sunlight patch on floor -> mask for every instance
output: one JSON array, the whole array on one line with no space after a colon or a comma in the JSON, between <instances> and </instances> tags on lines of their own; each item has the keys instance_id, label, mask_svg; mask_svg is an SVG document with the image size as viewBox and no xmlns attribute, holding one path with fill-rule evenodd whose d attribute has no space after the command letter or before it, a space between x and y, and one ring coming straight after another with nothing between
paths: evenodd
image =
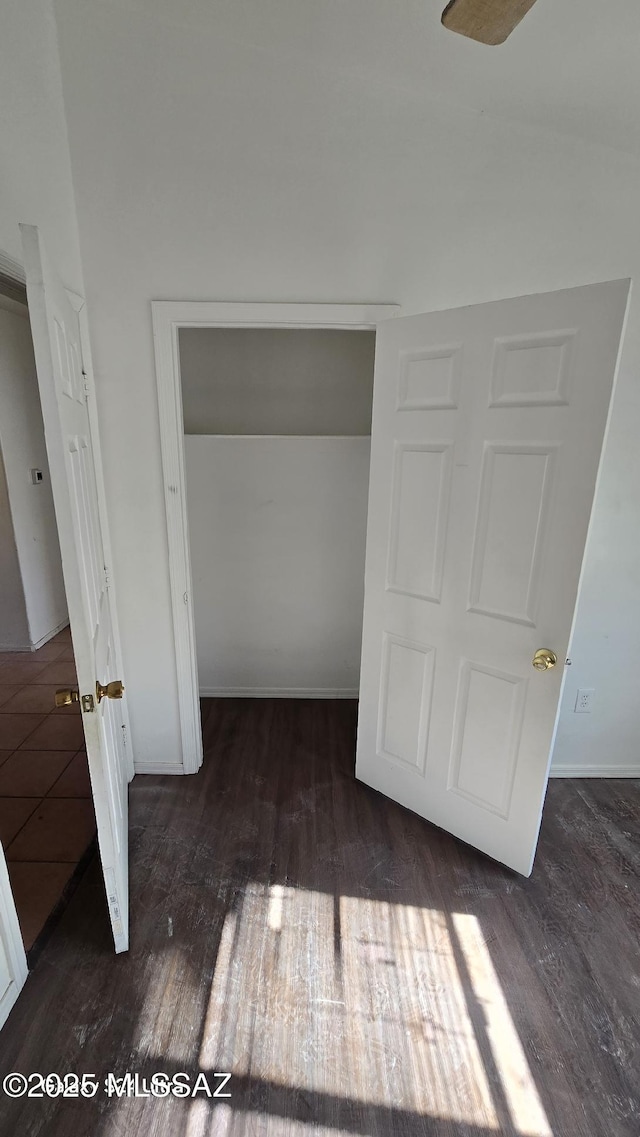
<instances>
[{"instance_id":1,"label":"sunlight patch on floor","mask_svg":"<svg viewBox=\"0 0 640 1137\"><path fill-rule=\"evenodd\" d=\"M344 1040L359 1040L346 1048L346 1061L352 1066L351 1086L358 1077L358 1098L417 1113L498 1129L498 1120L457 971L445 917L437 910L344 896L339 901L345 1001ZM366 1076L363 1081L363 1053Z\"/></svg>"},{"instance_id":2,"label":"sunlight patch on floor","mask_svg":"<svg viewBox=\"0 0 640 1137\"><path fill-rule=\"evenodd\" d=\"M507 1100L508 1107L514 1127L526 1137L553 1137L518 1035L509 1011L503 991L484 940L478 918L470 914L454 913L452 917L455 931L465 958L473 990L484 1012L487 1034L495 1062Z\"/></svg>"},{"instance_id":3,"label":"sunlight patch on floor","mask_svg":"<svg viewBox=\"0 0 640 1137\"><path fill-rule=\"evenodd\" d=\"M524 1137L553 1137L476 917L458 914L451 918L438 910L343 895L336 909L332 895L278 884L266 888L254 883L247 886L239 910L227 913L198 1056L201 1069L227 1070L261 1087L276 1114L288 1095L305 1095L330 1115L348 1102L379 1110L391 1123L393 1112L442 1119L498 1132L511 1122ZM200 1137L206 1106L192 1103L188 1137ZM307 1122L288 1119L286 1133L307 1132ZM216 1131L225 1132L222 1114L216 1109Z\"/></svg>"},{"instance_id":4,"label":"sunlight patch on floor","mask_svg":"<svg viewBox=\"0 0 640 1137\"><path fill-rule=\"evenodd\" d=\"M140 1062L150 1055L162 1055L163 1064L157 1068L183 1069L193 1054L194 1036L194 1024L200 1024L206 1011L207 995L202 990L202 976L193 970L188 950L170 939L171 949L164 952L155 952L148 957L145 973L145 999L137 1022L133 1046ZM173 1013L167 1014L167 1008L175 1008Z\"/></svg>"},{"instance_id":5,"label":"sunlight patch on floor","mask_svg":"<svg viewBox=\"0 0 640 1137\"><path fill-rule=\"evenodd\" d=\"M212 1117L211 1103L204 1099L196 1099L190 1103L187 1124L184 1133L184 1137L231 1137L234 1127L238 1133L238 1122L241 1111L234 1111L230 1106L217 1103ZM261 1133L262 1127L255 1129L256 1133ZM248 1133L252 1132L250 1125L246 1128Z\"/></svg>"},{"instance_id":6,"label":"sunlight patch on floor","mask_svg":"<svg viewBox=\"0 0 640 1137\"><path fill-rule=\"evenodd\" d=\"M298 1120L275 1118L271 1115L257 1111L222 1109L217 1105L212 1116L204 1103L202 1110L192 1107L184 1137L345 1137L345 1129L325 1125L319 1126L313 1120L306 1122Z\"/></svg>"}]
</instances>

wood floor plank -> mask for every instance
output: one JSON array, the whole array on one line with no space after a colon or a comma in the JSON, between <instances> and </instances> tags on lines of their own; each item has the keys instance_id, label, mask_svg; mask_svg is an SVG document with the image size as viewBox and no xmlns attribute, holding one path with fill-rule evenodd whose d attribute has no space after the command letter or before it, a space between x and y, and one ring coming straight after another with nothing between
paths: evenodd
<instances>
[{"instance_id":1,"label":"wood floor plank","mask_svg":"<svg viewBox=\"0 0 640 1137\"><path fill-rule=\"evenodd\" d=\"M114 957L98 865L91 866L46 946L0 1038L0 1075L10 1072L174 1073L231 1072L230 1099L107 1099L102 1090L92 1099L8 1099L0 1093L0 1137L276 1137L335 1137L339 1134L391 1137L638 1137L640 1112L640 782L556 779L550 785L533 877L520 878L353 779L356 706L349 701L204 700L205 765L198 775L184 778L137 777L131 787L130 816L132 935L129 955Z\"/></svg>"}]
</instances>

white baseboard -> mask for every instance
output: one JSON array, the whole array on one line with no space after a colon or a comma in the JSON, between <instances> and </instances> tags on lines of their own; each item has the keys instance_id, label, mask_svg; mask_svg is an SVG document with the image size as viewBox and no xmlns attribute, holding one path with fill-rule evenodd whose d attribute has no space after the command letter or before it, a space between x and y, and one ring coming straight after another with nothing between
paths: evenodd
<instances>
[{"instance_id":1,"label":"white baseboard","mask_svg":"<svg viewBox=\"0 0 640 1137\"><path fill-rule=\"evenodd\" d=\"M34 652L48 642L62 630L69 625L68 616L64 621L44 636L38 641L34 643L28 642L16 645L15 643L8 644L0 642L0 652Z\"/></svg>"},{"instance_id":2,"label":"white baseboard","mask_svg":"<svg viewBox=\"0 0 640 1137\"><path fill-rule=\"evenodd\" d=\"M359 692L342 689L337 691L322 689L260 689L250 688L234 689L225 688L201 690L200 697L254 697L261 698L268 697L297 698L357 698ZM549 778L631 778L640 779L640 766L594 766L562 765L550 771ZM182 764L175 763L171 764L135 763L134 768L135 774L167 775L184 775L184 769Z\"/></svg>"},{"instance_id":3,"label":"white baseboard","mask_svg":"<svg viewBox=\"0 0 640 1137\"><path fill-rule=\"evenodd\" d=\"M340 699L357 699L359 695L359 690L348 688L341 689L329 688L261 688L255 687L239 688L208 688L200 687L199 694L201 698L225 697L234 698L277 698Z\"/></svg>"},{"instance_id":4,"label":"white baseboard","mask_svg":"<svg viewBox=\"0 0 640 1137\"><path fill-rule=\"evenodd\" d=\"M552 767L549 774L550 778L567 778L571 777L580 778L631 778L640 779L640 765L603 765L598 766L572 765L559 765Z\"/></svg>"},{"instance_id":5,"label":"white baseboard","mask_svg":"<svg viewBox=\"0 0 640 1137\"><path fill-rule=\"evenodd\" d=\"M134 774L173 775L182 775L185 773L183 764L179 763L166 764L142 763L134 763Z\"/></svg>"},{"instance_id":6,"label":"white baseboard","mask_svg":"<svg viewBox=\"0 0 640 1137\"><path fill-rule=\"evenodd\" d=\"M28 650L35 651L37 650L57 635L60 631L69 626L68 616L65 620L35 643L31 645Z\"/></svg>"}]
</instances>

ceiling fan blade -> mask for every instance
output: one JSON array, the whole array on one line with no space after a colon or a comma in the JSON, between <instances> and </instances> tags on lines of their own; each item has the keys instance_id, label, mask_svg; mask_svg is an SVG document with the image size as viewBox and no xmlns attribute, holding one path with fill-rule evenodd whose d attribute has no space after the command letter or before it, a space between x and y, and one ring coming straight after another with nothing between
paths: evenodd
<instances>
[{"instance_id":1,"label":"ceiling fan blade","mask_svg":"<svg viewBox=\"0 0 640 1137\"><path fill-rule=\"evenodd\" d=\"M536 0L451 0L442 14L442 24L448 29L488 45L502 44L534 4Z\"/></svg>"}]
</instances>

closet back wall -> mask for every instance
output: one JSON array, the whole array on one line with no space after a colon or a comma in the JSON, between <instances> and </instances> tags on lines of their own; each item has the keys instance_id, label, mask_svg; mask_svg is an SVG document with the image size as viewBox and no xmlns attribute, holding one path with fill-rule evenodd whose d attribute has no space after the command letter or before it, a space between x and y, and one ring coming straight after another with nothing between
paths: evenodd
<instances>
[{"instance_id":1,"label":"closet back wall","mask_svg":"<svg viewBox=\"0 0 640 1137\"><path fill-rule=\"evenodd\" d=\"M185 459L200 694L350 696L357 695L361 638L374 344L374 333L319 330L226 329L186 329L180 332L180 356L185 426Z\"/></svg>"}]
</instances>

